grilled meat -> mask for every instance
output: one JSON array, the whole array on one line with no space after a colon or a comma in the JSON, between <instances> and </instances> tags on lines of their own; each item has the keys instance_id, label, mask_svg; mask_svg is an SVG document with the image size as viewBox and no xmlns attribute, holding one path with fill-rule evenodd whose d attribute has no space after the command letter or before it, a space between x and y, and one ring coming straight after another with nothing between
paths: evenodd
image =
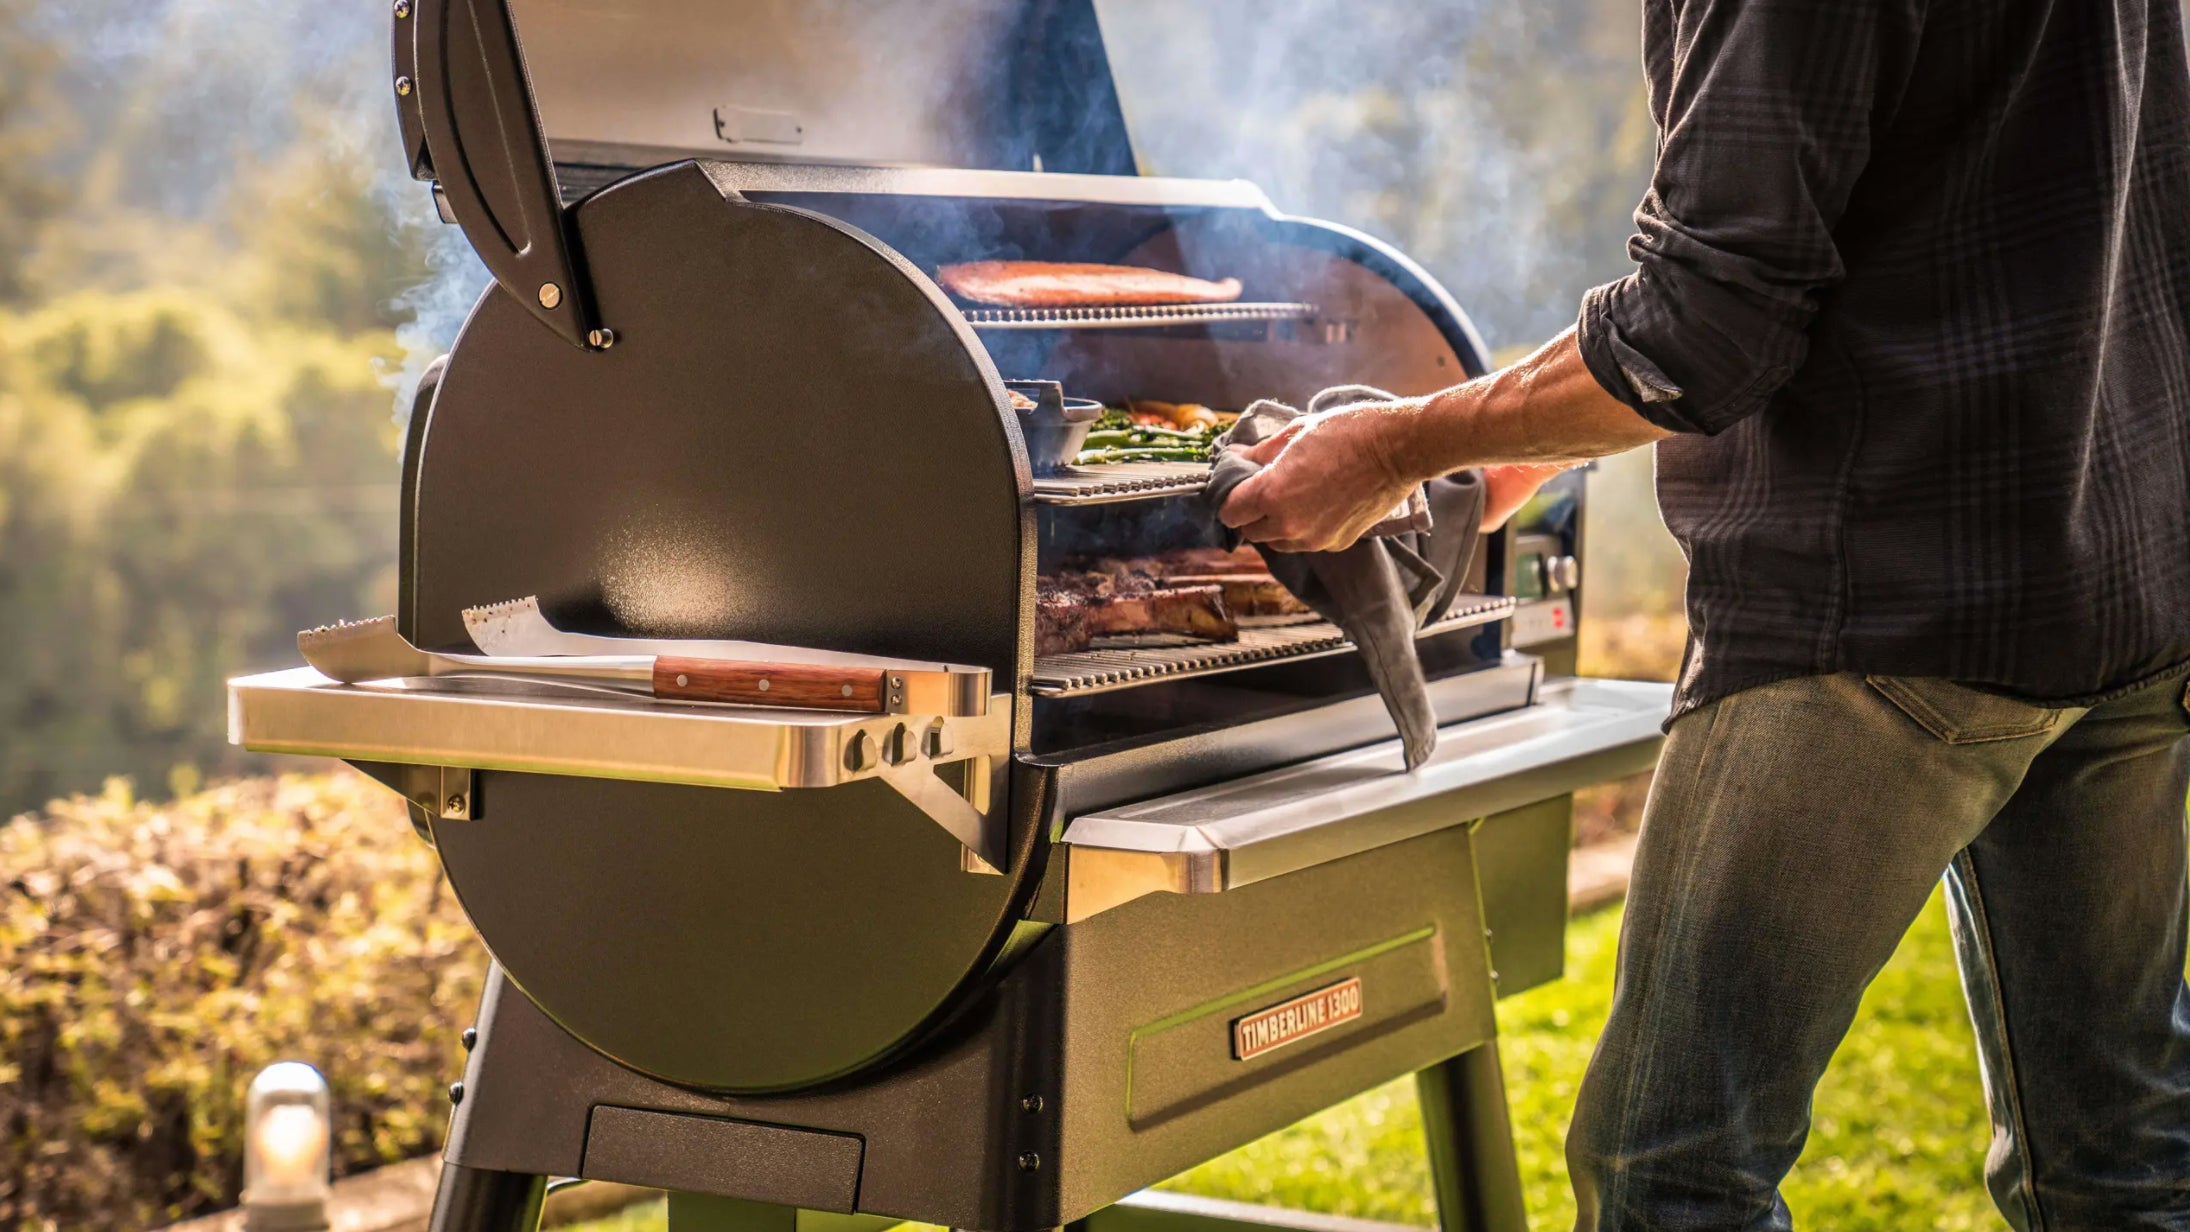
<instances>
[{"instance_id":1,"label":"grilled meat","mask_svg":"<svg viewBox=\"0 0 2190 1232\"><path fill-rule=\"evenodd\" d=\"M1126 266L1026 261L978 261L940 266L937 272L938 282L952 294L970 302L1015 307L1069 307L1231 302L1241 297L1242 285L1236 278L1212 282L1163 271Z\"/></svg>"},{"instance_id":2,"label":"grilled meat","mask_svg":"<svg viewBox=\"0 0 2190 1232\"><path fill-rule=\"evenodd\" d=\"M1036 615L1037 654L1048 655L1090 649L1098 639L1158 634L1228 641L1238 638L1238 617L1307 616L1311 611L1272 576L1252 547L1229 551L1219 548L1178 549L1145 557L1090 557L1076 559L1038 580Z\"/></svg>"},{"instance_id":3,"label":"grilled meat","mask_svg":"<svg viewBox=\"0 0 2190 1232\"><path fill-rule=\"evenodd\" d=\"M1262 572L1239 574L1177 575L1166 577L1165 584L1170 587L1216 586L1221 590L1228 610L1236 617L1266 617L1307 615L1312 611L1270 574Z\"/></svg>"}]
</instances>

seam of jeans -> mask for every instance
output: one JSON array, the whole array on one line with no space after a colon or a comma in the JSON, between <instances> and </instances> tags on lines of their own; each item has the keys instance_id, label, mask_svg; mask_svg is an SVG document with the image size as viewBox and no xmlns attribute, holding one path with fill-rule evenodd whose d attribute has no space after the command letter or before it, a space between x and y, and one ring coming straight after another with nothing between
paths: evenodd
<instances>
[{"instance_id":1,"label":"seam of jeans","mask_svg":"<svg viewBox=\"0 0 2190 1232\"><path fill-rule=\"evenodd\" d=\"M1986 995L1992 1003L2005 1095L2014 1134L2013 1148L2022 1160L2020 1185L2031 1222L2028 1232L2045 1232L2047 1223L2035 1186L2035 1170L2005 1008L1988 912L1974 858L1965 847L1955 858L1966 886L1987 981Z\"/></svg>"},{"instance_id":2,"label":"seam of jeans","mask_svg":"<svg viewBox=\"0 0 2190 1232\"><path fill-rule=\"evenodd\" d=\"M1696 814L1696 802L1706 769L1712 762L1712 754L1721 718L1734 701L1734 697L1726 697L1711 704L1711 713L1686 791L1685 812L1691 816ZM1616 1151L1632 1139L1640 1089L1645 1085L1646 1066L1639 1057L1631 1068L1621 1097L1617 1130L1614 1141ZM1620 1210L1626 1199L1628 1172L1625 1160L1615 1154L1606 1190L1600 1200L1601 1210ZM1635 1010L1641 1021L1651 1022L1662 984L1653 980L1643 993L1644 1003ZM1681 867L1683 879L1695 859L1700 858L1699 844L1689 843ZM1658 928L1649 940L1651 949L1656 950L1665 926L1666 914L1661 912Z\"/></svg>"}]
</instances>

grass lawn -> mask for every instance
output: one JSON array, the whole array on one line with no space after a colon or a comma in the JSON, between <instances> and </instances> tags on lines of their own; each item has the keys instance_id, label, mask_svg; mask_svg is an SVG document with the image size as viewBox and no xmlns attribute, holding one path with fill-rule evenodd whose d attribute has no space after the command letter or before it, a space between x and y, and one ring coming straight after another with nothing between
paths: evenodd
<instances>
[{"instance_id":1,"label":"grass lawn","mask_svg":"<svg viewBox=\"0 0 2190 1232\"><path fill-rule=\"evenodd\" d=\"M1941 896L1936 894L1865 1000L1860 1016L1818 1092L1810 1144L1785 1189L1798 1226L1852 1232L2004 1228L1984 1192L1980 1168L1988 1134L1969 1024L1962 1004ZM1391 1084L1184 1174L1164 1186L1188 1192L1425 1225L1434 1223L1411 1079ZM1502 1048L1532 1223L1541 1230L1571 1228L1573 1210L1561 1151L1572 1100L1609 1004L1620 913L1610 911L1573 923L1566 980L1506 1001L1499 1008ZM665 1222L660 1203L587 1227L587 1232L660 1232Z\"/></svg>"}]
</instances>

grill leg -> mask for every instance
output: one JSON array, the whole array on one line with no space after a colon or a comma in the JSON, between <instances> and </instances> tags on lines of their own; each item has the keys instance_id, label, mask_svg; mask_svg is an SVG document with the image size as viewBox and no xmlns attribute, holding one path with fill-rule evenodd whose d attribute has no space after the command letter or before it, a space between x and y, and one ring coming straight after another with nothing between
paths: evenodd
<instances>
[{"instance_id":1,"label":"grill leg","mask_svg":"<svg viewBox=\"0 0 2190 1232\"><path fill-rule=\"evenodd\" d=\"M1496 1042L1490 1041L1417 1074L1418 1094L1442 1232L1527 1232L1528 1224Z\"/></svg>"},{"instance_id":2,"label":"grill leg","mask_svg":"<svg viewBox=\"0 0 2190 1232\"><path fill-rule=\"evenodd\" d=\"M471 1168L450 1162L443 1165L428 1232L538 1232L546 1177Z\"/></svg>"}]
</instances>

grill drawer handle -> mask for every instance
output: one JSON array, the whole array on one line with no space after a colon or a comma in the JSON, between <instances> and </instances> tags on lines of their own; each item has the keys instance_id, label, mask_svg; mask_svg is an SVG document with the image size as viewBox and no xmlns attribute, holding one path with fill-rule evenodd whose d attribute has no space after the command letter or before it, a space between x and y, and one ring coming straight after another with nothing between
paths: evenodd
<instances>
[{"instance_id":1,"label":"grill drawer handle","mask_svg":"<svg viewBox=\"0 0 2190 1232\"><path fill-rule=\"evenodd\" d=\"M885 672L880 669L823 665L737 662L708 659L661 657L654 664L652 683L657 698L877 714L885 712Z\"/></svg>"}]
</instances>

